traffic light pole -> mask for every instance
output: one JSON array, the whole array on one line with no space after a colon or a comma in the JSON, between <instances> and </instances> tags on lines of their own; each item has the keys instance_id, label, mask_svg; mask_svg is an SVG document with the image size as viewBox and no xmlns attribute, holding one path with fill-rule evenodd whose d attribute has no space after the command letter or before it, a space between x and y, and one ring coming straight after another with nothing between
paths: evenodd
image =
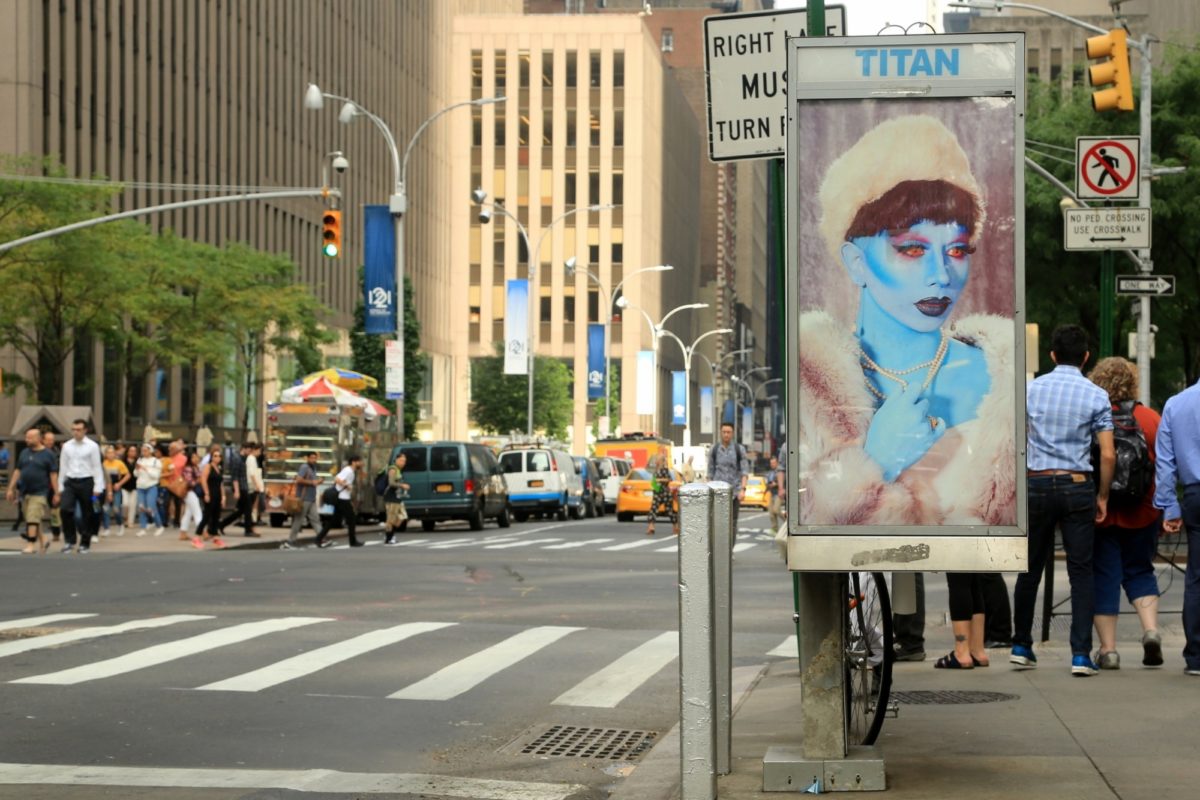
<instances>
[{"instance_id":1,"label":"traffic light pole","mask_svg":"<svg viewBox=\"0 0 1200 800\"><path fill-rule=\"evenodd\" d=\"M1152 208L1151 193L1153 172L1151 139L1152 125L1152 87L1151 36L1147 33L1134 45L1141 55L1140 90L1140 150L1141 172L1140 203L1147 208ZM1138 401L1149 406L1151 391L1151 297L1142 295L1139 299L1139 311L1137 325L1136 358L1138 373ZM1151 249L1138 250L1140 259L1139 268L1142 274L1149 275L1153 269ZM1111 290L1115 292L1115 287L1110 284Z\"/></svg>"}]
</instances>

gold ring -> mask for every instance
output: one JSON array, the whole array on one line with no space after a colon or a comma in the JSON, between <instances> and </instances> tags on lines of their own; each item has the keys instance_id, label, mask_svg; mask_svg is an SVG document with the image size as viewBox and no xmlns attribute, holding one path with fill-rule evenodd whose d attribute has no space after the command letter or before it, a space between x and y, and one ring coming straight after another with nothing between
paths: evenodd
<instances>
[{"instance_id":1,"label":"gold ring","mask_svg":"<svg viewBox=\"0 0 1200 800\"><path fill-rule=\"evenodd\" d=\"M931 431L936 430L937 423L937 419L931 415L927 415L931 429Z\"/></svg>"}]
</instances>

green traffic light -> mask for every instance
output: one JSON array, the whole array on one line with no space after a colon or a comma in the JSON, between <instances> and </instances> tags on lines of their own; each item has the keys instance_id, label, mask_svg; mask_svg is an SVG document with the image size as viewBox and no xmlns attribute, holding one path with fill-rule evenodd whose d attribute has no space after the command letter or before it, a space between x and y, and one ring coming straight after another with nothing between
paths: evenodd
<instances>
[{"instance_id":1,"label":"green traffic light","mask_svg":"<svg viewBox=\"0 0 1200 800\"><path fill-rule=\"evenodd\" d=\"M336 244L330 243L326 243L323 247L323 253L325 256L333 258L338 256L338 248Z\"/></svg>"}]
</instances>

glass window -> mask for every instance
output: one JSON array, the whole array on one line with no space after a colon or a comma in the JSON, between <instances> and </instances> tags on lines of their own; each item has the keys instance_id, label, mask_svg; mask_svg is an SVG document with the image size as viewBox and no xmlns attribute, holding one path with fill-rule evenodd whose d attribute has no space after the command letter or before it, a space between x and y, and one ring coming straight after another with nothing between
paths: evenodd
<instances>
[{"instance_id":1,"label":"glass window","mask_svg":"<svg viewBox=\"0 0 1200 800\"><path fill-rule=\"evenodd\" d=\"M592 289L588 290L588 322L599 322L599 305L600 299L598 290Z\"/></svg>"},{"instance_id":2,"label":"glass window","mask_svg":"<svg viewBox=\"0 0 1200 800\"><path fill-rule=\"evenodd\" d=\"M598 170L590 170L588 178L588 204L600 203L600 174Z\"/></svg>"},{"instance_id":3,"label":"glass window","mask_svg":"<svg viewBox=\"0 0 1200 800\"><path fill-rule=\"evenodd\" d=\"M590 70L589 80L592 87L599 87L601 75L601 58L599 50L591 50L589 54Z\"/></svg>"},{"instance_id":4,"label":"glass window","mask_svg":"<svg viewBox=\"0 0 1200 800\"><path fill-rule=\"evenodd\" d=\"M506 83L506 52L498 50L495 54L495 69L494 84L498 94L502 88Z\"/></svg>"},{"instance_id":5,"label":"glass window","mask_svg":"<svg viewBox=\"0 0 1200 800\"><path fill-rule=\"evenodd\" d=\"M515 474L523 472L523 458L524 454L521 452L507 452L500 455L500 465L504 473L509 474Z\"/></svg>"},{"instance_id":6,"label":"glass window","mask_svg":"<svg viewBox=\"0 0 1200 800\"><path fill-rule=\"evenodd\" d=\"M542 78L543 86L550 87L553 85L553 50L542 50Z\"/></svg>"},{"instance_id":7,"label":"glass window","mask_svg":"<svg viewBox=\"0 0 1200 800\"><path fill-rule=\"evenodd\" d=\"M575 319L575 297L571 296L564 296L563 301L563 314L564 322L574 323Z\"/></svg>"},{"instance_id":8,"label":"glass window","mask_svg":"<svg viewBox=\"0 0 1200 800\"><path fill-rule=\"evenodd\" d=\"M572 205L576 203L577 188L576 173L572 170L567 170L564 175L564 186L565 204Z\"/></svg>"},{"instance_id":9,"label":"glass window","mask_svg":"<svg viewBox=\"0 0 1200 800\"><path fill-rule=\"evenodd\" d=\"M496 115L494 129L494 145L498 147L505 145L506 141L505 131L506 127L505 119L504 115L497 113Z\"/></svg>"},{"instance_id":10,"label":"glass window","mask_svg":"<svg viewBox=\"0 0 1200 800\"><path fill-rule=\"evenodd\" d=\"M540 319L544 321L549 321L552 313L552 297L544 296L540 298L539 308L540 310Z\"/></svg>"},{"instance_id":11,"label":"glass window","mask_svg":"<svg viewBox=\"0 0 1200 800\"><path fill-rule=\"evenodd\" d=\"M483 57L481 49L472 50L472 88L481 90L483 85Z\"/></svg>"},{"instance_id":12,"label":"glass window","mask_svg":"<svg viewBox=\"0 0 1200 800\"><path fill-rule=\"evenodd\" d=\"M469 461L473 475L490 475L492 471L491 464L487 459L488 453L486 449L477 445L468 445L467 448Z\"/></svg>"},{"instance_id":13,"label":"glass window","mask_svg":"<svg viewBox=\"0 0 1200 800\"><path fill-rule=\"evenodd\" d=\"M623 204L623 173L618 172L614 172L613 177L612 196L611 203L616 204Z\"/></svg>"},{"instance_id":14,"label":"glass window","mask_svg":"<svg viewBox=\"0 0 1200 800\"><path fill-rule=\"evenodd\" d=\"M532 451L527 454L528 458L529 470L537 472L545 472L551 470L551 463L549 454L543 451Z\"/></svg>"},{"instance_id":15,"label":"glass window","mask_svg":"<svg viewBox=\"0 0 1200 800\"><path fill-rule=\"evenodd\" d=\"M519 69L519 87L523 89L529 88L530 82L530 52L527 50L522 50L518 52Z\"/></svg>"},{"instance_id":16,"label":"glass window","mask_svg":"<svg viewBox=\"0 0 1200 800\"><path fill-rule=\"evenodd\" d=\"M623 244L619 243L613 243L611 248L612 256L612 263L623 263Z\"/></svg>"},{"instance_id":17,"label":"glass window","mask_svg":"<svg viewBox=\"0 0 1200 800\"><path fill-rule=\"evenodd\" d=\"M1050 81L1056 81L1060 79L1063 67L1063 52L1061 48L1051 48Z\"/></svg>"},{"instance_id":18,"label":"glass window","mask_svg":"<svg viewBox=\"0 0 1200 800\"><path fill-rule=\"evenodd\" d=\"M589 124L589 133L590 145L595 147L600 145L600 121L596 112L590 113Z\"/></svg>"},{"instance_id":19,"label":"glass window","mask_svg":"<svg viewBox=\"0 0 1200 800\"><path fill-rule=\"evenodd\" d=\"M577 66L576 62L577 52L569 49L566 53L566 74L565 85L568 87L576 87L577 83Z\"/></svg>"},{"instance_id":20,"label":"glass window","mask_svg":"<svg viewBox=\"0 0 1200 800\"><path fill-rule=\"evenodd\" d=\"M622 109L614 109L613 134L613 147L623 147L624 113Z\"/></svg>"},{"instance_id":21,"label":"glass window","mask_svg":"<svg viewBox=\"0 0 1200 800\"><path fill-rule=\"evenodd\" d=\"M472 120L472 145L475 147L482 147L482 131L483 127L482 118L482 112L477 109L473 115Z\"/></svg>"},{"instance_id":22,"label":"glass window","mask_svg":"<svg viewBox=\"0 0 1200 800\"><path fill-rule=\"evenodd\" d=\"M574 108L568 108L566 112L566 120L565 143L567 147L575 147L577 138L576 129L576 114Z\"/></svg>"},{"instance_id":23,"label":"glass window","mask_svg":"<svg viewBox=\"0 0 1200 800\"><path fill-rule=\"evenodd\" d=\"M461 469L460 449L456 446L432 446L430 450L430 465L431 471L457 471Z\"/></svg>"},{"instance_id":24,"label":"glass window","mask_svg":"<svg viewBox=\"0 0 1200 800\"><path fill-rule=\"evenodd\" d=\"M588 246L589 258L589 262L593 264L598 264L600 260L600 249L598 244L593 244Z\"/></svg>"},{"instance_id":25,"label":"glass window","mask_svg":"<svg viewBox=\"0 0 1200 800\"><path fill-rule=\"evenodd\" d=\"M1036 77L1039 72L1038 66L1040 55L1039 49L1034 48L1027 48L1027 58L1026 62L1028 75Z\"/></svg>"},{"instance_id":26,"label":"glass window","mask_svg":"<svg viewBox=\"0 0 1200 800\"><path fill-rule=\"evenodd\" d=\"M427 472L427 448L424 446L401 447L401 451L406 457L405 473Z\"/></svg>"},{"instance_id":27,"label":"glass window","mask_svg":"<svg viewBox=\"0 0 1200 800\"><path fill-rule=\"evenodd\" d=\"M673 52L674 46L674 33L672 28L663 28L661 32L661 51L665 53L669 53Z\"/></svg>"},{"instance_id":28,"label":"glass window","mask_svg":"<svg viewBox=\"0 0 1200 800\"><path fill-rule=\"evenodd\" d=\"M616 50L613 54L613 87L623 87L624 83L624 51Z\"/></svg>"}]
</instances>

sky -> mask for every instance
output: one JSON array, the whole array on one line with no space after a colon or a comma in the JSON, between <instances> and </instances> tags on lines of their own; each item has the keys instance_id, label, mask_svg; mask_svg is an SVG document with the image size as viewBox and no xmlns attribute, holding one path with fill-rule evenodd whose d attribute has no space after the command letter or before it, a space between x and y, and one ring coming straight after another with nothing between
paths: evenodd
<instances>
[{"instance_id":1,"label":"sky","mask_svg":"<svg viewBox=\"0 0 1200 800\"><path fill-rule=\"evenodd\" d=\"M849 29L847 35L875 35L888 23L906 26L914 22L926 20L927 4L935 7L934 23L938 33L942 32L941 21L942 13L947 10L947 0L827 0L826 5L840 5L845 6ZM806 6L805 0L777 0L776 8L793 8ZM899 34L900 30L892 29L886 33ZM915 28L909 33L917 33L919 28ZM926 34L929 29L923 29Z\"/></svg>"}]
</instances>

